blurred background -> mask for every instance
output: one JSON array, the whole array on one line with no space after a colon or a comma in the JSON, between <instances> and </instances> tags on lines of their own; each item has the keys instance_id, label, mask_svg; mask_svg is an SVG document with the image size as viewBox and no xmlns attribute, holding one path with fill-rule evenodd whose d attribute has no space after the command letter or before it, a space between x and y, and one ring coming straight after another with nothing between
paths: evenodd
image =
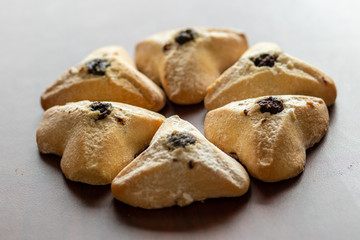
<instances>
[{"instance_id":1,"label":"blurred background","mask_svg":"<svg viewBox=\"0 0 360 240\"><path fill-rule=\"evenodd\" d=\"M359 64L360 48L360 2L355 0L334 1L336 0L256 1L233 0L225 1L202 0L162 1L156 0L148 1L90 0L84 1L0 0L0 95L1 99L0 156L0 231L1 239L61 239L138 238L165 239L202 238L233 239L241 236L245 239L332 239L355 239L360 233L358 225L360 221L360 169L359 158L360 140L359 113L358 109L360 84ZM150 213L132 209L114 202L108 187L93 188L83 185L70 183L64 179L59 168L59 158L43 158L38 152L35 140L35 131L43 113L40 104L40 94L63 72L80 61L93 50L106 45L121 45L133 56L136 43L152 34L169 29L184 28L190 26L204 26L240 29L245 32L251 45L261 41L271 41L276 43L286 52L322 70L333 78L338 88L338 97L334 107L330 109L331 119L329 131L319 147L309 153L305 174L292 181L273 185L252 181L251 191L244 200L225 202L210 201L207 205L195 205L184 210L177 209ZM178 213L178 221L165 217ZM201 121L195 120L194 124L201 128ZM171 228L164 221L172 222ZM238 203L241 207L231 208ZM217 209L218 203L223 208Z\"/></svg>"}]
</instances>

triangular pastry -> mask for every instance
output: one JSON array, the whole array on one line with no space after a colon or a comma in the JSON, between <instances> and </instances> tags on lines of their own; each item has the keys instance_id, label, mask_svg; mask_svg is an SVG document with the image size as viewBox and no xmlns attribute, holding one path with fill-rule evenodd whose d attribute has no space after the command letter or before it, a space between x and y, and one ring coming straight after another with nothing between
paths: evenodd
<instances>
[{"instance_id":1,"label":"triangular pastry","mask_svg":"<svg viewBox=\"0 0 360 240\"><path fill-rule=\"evenodd\" d=\"M302 61L290 56L282 51L276 44L270 43L259 43L247 50L237 62L220 76L207 90L207 94L204 101L206 109L211 110L231 102L251 98L269 95L305 95L318 97L323 99L329 107L334 103L337 94L336 87L331 77L317 69Z\"/></svg>"},{"instance_id":2,"label":"triangular pastry","mask_svg":"<svg viewBox=\"0 0 360 240\"><path fill-rule=\"evenodd\" d=\"M45 110L55 105L62 105L68 102L73 102L82 100L99 101L108 101L121 102L141 107L158 112L165 105L166 99L164 92L155 84L143 74L136 70L134 64L124 49L119 46L112 46L98 49L85 58L82 62L63 73L41 96L41 102L42 106Z\"/></svg>"},{"instance_id":3,"label":"triangular pastry","mask_svg":"<svg viewBox=\"0 0 360 240\"><path fill-rule=\"evenodd\" d=\"M175 205L184 206L196 201L200 201L208 198L241 196L247 192L249 185L249 179L248 175L242 166L235 160L224 153L212 144L192 125L176 116L166 119L155 135L148 148L114 178L111 187L115 198L132 206L150 209L168 207Z\"/></svg>"},{"instance_id":4,"label":"triangular pastry","mask_svg":"<svg viewBox=\"0 0 360 240\"><path fill-rule=\"evenodd\" d=\"M172 102L179 104L194 104L202 101L206 93L206 88L215 81L218 76L235 62L248 47L246 37L244 33L230 30L199 27L193 27L188 29L178 30L172 30L156 34L138 43L136 47L135 55L135 59L138 69L158 84L162 85L167 95Z\"/></svg>"},{"instance_id":5,"label":"triangular pastry","mask_svg":"<svg viewBox=\"0 0 360 240\"><path fill-rule=\"evenodd\" d=\"M55 106L49 109L44 113L36 134L38 147L41 153L50 153L62 156L61 163L61 168L67 179L95 185L109 184L112 180L119 172L123 168L135 158L150 142L153 136L166 117L151 111L137 107L125 104L112 102L98 102L82 101L74 103L70 103L63 106Z\"/></svg>"},{"instance_id":6,"label":"triangular pastry","mask_svg":"<svg viewBox=\"0 0 360 240\"><path fill-rule=\"evenodd\" d=\"M327 131L329 118L328 111L326 105L322 99L314 97L300 96L278 95L280 96L267 96L239 101L231 103L211 111L207 113L204 124L205 136L213 143L225 152L237 159L244 164L251 175L265 182L275 182L294 177L303 171L306 160L306 149L312 147L315 143L319 142Z\"/></svg>"}]
</instances>

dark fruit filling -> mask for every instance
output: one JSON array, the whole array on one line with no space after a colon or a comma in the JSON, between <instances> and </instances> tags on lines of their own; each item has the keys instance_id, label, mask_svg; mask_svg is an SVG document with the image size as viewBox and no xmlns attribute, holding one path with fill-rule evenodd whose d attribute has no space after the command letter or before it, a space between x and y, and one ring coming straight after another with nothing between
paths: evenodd
<instances>
[{"instance_id":1,"label":"dark fruit filling","mask_svg":"<svg viewBox=\"0 0 360 240\"><path fill-rule=\"evenodd\" d=\"M103 119L107 117L111 112L112 110L112 105L109 103L97 102L95 102L91 104L90 107L92 111L99 111L100 113L97 120Z\"/></svg>"},{"instance_id":2,"label":"dark fruit filling","mask_svg":"<svg viewBox=\"0 0 360 240\"><path fill-rule=\"evenodd\" d=\"M107 60L103 59L93 59L85 64L88 70L88 73L96 75L100 75L101 76L105 75L105 72L106 68L110 66L110 64Z\"/></svg>"},{"instance_id":3,"label":"dark fruit filling","mask_svg":"<svg viewBox=\"0 0 360 240\"><path fill-rule=\"evenodd\" d=\"M280 112L283 111L284 108L282 102L276 98L275 98L271 96L270 97L262 100L256 103L260 106L260 110L263 114L264 112L268 112L271 114L275 114Z\"/></svg>"}]
</instances>

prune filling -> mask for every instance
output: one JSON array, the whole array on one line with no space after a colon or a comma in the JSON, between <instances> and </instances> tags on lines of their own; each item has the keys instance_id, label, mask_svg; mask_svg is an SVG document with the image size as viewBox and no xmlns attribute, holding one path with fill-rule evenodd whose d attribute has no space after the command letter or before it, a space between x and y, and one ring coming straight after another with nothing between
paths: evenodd
<instances>
[{"instance_id":1,"label":"prune filling","mask_svg":"<svg viewBox=\"0 0 360 240\"><path fill-rule=\"evenodd\" d=\"M276 114L280 112L284 109L283 105L281 101L274 97L270 96L271 97L262 100L256 103L260 106L260 110L263 114L264 112L268 112L271 114Z\"/></svg>"},{"instance_id":2,"label":"prune filling","mask_svg":"<svg viewBox=\"0 0 360 240\"><path fill-rule=\"evenodd\" d=\"M110 66L110 64L107 60L103 59L93 59L85 64L86 68L87 67L89 75L90 74L92 74L101 76L105 75L105 72L106 68Z\"/></svg>"},{"instance_id":3,"label":"prune filling","mask_svg":"<svg viewBox=\"0 0 360 240\"><path fill-rule=\"evenodd\" d=\"M100 113L97 120L100 120L105 118L111 113L112 109L112 105L109 103L97 102L95 102L91 104L90 107L92 111L99 111Z\"/></svg>"},{"instance_id":4,"label":"prune filling","mask_svg":"<svg viewBox=\"0 0 360 240\"><path fill-rule=\"evenodd\" d=\"M191 29L188 29L181 31L175 36L175 40L178 44L182 45L186 43L186 42L193 41L195 39L195 35L197 35L197 32Z\"/></svg>"},{"instance_id":5,"label":"prune filling","mask_svg":"<svg viewBox=\"0 0 360 240\"><path fill-rule=\"evenodd\" d=\"M180 147L184 148L188 145L193 145L196 143L196 139L190 134L188 133L173 133L169 135L168 134L167 141L168 139L168 144L172 150L173 149L180 148Z\"/></svg>"},{"instance_id":6,"label":"prune filling","mask_svg":"<svg viewBox=\"0 0 360 240\"><path fill-rule=\"evenodd\" d=\"M273 67L278 57L277 55L263 54L258 57L254 59L253 57L251 60L256 65L254 66L261 67L265 66L269 67Z\"/></svg>"}]
</instances>

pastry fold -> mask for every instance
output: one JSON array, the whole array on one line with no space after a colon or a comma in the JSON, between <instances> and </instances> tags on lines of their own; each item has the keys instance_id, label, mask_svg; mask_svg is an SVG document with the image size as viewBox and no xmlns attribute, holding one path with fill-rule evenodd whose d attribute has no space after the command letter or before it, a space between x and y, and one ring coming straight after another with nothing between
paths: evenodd
<instances>
[{"instance_id":1,"label":"pastry fold","mask_svg":"<svg viewBox=\"0 0 360 240\"><path fill-rule=\"evenodd\" d=\"M200 27L193 27L183 30L172 30L156 34L138 43L136 47L135 56L135 61L138 69L159 85L162 85L169 99L173 102L179 104L192 104L201 102L204 98L206 93L206 89L220 74L234 63L248 47L245 34L241 32L231 30Z\"/></svg>"},{"instance_id":2,"label":"pastry fold","mask_svg":"<svg viewBox=\"0 0 360 240\"><path fill-rule=\"evenodd\" d=\"M314 97L302 96L291 96L282 95L278 96L267 96L239 101L233 102L222 107L213 110L207 113L204 125L205 136L219 148L245 165L249 173L254 177L266 182L274 182L283 180L294 177L303 171L306 161L306 150L321 140L328 128L329 117L326 105L322 99Z\"/></svg>"},{"instance_id":3,"label":"pastry fold","mask_svg":"<svg viewBox=\"0 0 360 240\"><path fill-rule=\"evenodd\" d=\"M45 110L55 105L63 105L69 102L74 102L82 100L99 101L110 101L126 103L155 111L161 110L167 101L164 92L155 84L143 74L136 69L130 57L122 47L118 46L110 46L101 48L93 52L88 56L79 64L71 68L65 72L49 87L45 91L41 97L41 102L42 106Z\"/></svg>"},{"instance_id":4,"label":"pastry fold","mask_svg":"<svg viewBox=\"0 0 360 240\"><path fill-rule=\"evenodd\" d=\"M168 207L175 205L184 206L196 201L200 201L208 198L241 196L246 193L249 187L249 179L248 175L242 166L235 160L224 153L212 144L192 125L176 116L172 116L164 121L152 140L149 147L131 163L119 173L119 174L113 181L111 187L115 198L132 206L150 209Z\"/></svg>"},{"instance_id":5,"label":"pastry fold","mask_svg":"<svg viewBox=\"0 0 360 240\"><path fill-rule=\"evenodd\" d=\"M331 106L335 102L337 91L333 79L321 71L300 60L290 56L282 51L276 44L263 42L255 45L246 51L238 61L221 75L213 84L209 86L204 102L206 109L211 110L222 106L234 101L269 95L304 95L313 96L321 98L326 102L327 106Z\"/></svg>"},{"instance_id":6,"label":"pastry fold","mask_svg":"<svg viewBox=\"0 0 360 240\"><path fill-rule=\"evenodd\" d=\"M111 183L112 179L128 164L149 144L153 136L164 120L163 116L145 109L125 104L112 102L101 102L79 101L81 102L71 103L61 106L55 106L49 109L44 113L37 131L36 136L38 147L41 153L49 153L62 156L61 163L61 168L64 174L68 179L94 185L102 185Z\"/></svg>"}]
</instances>

